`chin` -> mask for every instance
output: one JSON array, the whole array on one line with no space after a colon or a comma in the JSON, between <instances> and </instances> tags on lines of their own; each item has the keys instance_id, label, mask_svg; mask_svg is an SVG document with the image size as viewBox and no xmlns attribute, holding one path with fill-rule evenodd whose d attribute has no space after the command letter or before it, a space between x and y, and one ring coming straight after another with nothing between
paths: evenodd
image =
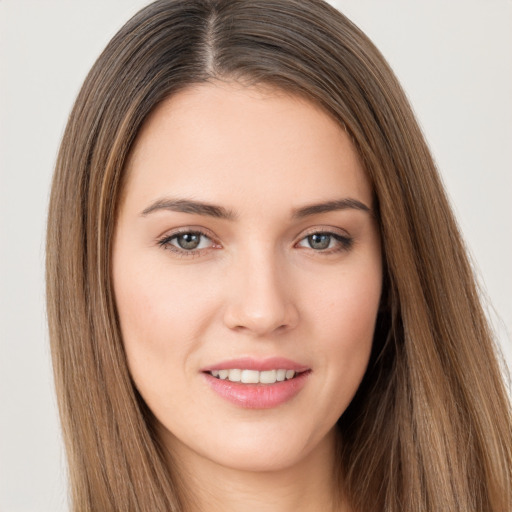
<instances>
[{"instance_id":1,"label":"chin","mask_svg":"<svg viewBox=\"0 0 512 512\"><path fill-rule=\"evenodd\" d=\"M259 446L237 446L221 454L205 454L210 460L218 465L237 471L261 473L270 472L277 472L288 469L301 463L307 456L306 452L298 447L288 446L284 449L273 449L273 447L264 447Z\"/></svg>"},{"instance_id":2,"label":"chin","mask_svg":"<svg viewBox=\"0 0 512 512\"><path fill-rule=\"evenodd\" d=\"M296 424L294 428L286 428L274 426L270 428L242 428L236 432L224 429L223 435L214 437L209 440L204 438L197 445L197 453L204 459L209 460L215 464L234 470L248 472L277 472L307 463L325 449L333 453L334 435L334 429L326 434L315 433L297 430Z\"/></svg>"}]
</instances>

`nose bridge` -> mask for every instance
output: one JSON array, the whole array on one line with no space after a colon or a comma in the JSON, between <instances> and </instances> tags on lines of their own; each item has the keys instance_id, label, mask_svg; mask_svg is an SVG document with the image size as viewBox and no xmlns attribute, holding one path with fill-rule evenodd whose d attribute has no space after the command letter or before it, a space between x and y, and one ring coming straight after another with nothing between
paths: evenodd
<instances>
[{"instance_id":1,"label":"nose bridge","mask_svg":"<svg viewBox=\"0 0 512 512\"><path fill-rule=\"evenodd\" d=\"M233 329L245 330L257 335L262 335L270 333L278 329L294 327L298 319L298 312L294 303L293 298L287 276L286 266L281 254L269 245L253 244L240 252L230 269L230 274L228 278L230 291L225 316L226 325Z\"/></svg>"}]
</instances>

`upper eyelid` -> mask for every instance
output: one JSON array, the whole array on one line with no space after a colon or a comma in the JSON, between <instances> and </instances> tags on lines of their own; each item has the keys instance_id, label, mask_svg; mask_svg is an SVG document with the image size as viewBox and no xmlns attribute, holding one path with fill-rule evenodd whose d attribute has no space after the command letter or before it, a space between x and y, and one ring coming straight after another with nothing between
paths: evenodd
<instances>
[{"instance_id":1,"label":"upper eyelid","mask_svg":"<svg viewBox=\"0 0 512 512\"><path fill-rule=\"evenodd\" d=\"M163 240L169 240L180 235L188 233L196 233L206 237L214 242L216 241L217 237L208 229L191 226L185 226L187 227L172 229L174 230L168 230L161 235L156 238L157 242L161 242Z\"/></svg>"},{"instance_id":2,"label":"upper eyelid","mask_svg":"<svg viewBox=\"0 0 512 512\"><path fill-rule=\"evenodd\" d=\"M316 227L309 228L300 232L300 234L295 238L299 241L306 237L310 236L314 234L329 234L341 236L349 238L353 238L348 231L342 228L331 226L314 226Z\"/></svg>"},{"instance_id":3,"label":"upper eyelid","mask_svg":"<svg viewBox=\"0 0 512 512\"><path fill-rule=\"evenodd\" d=\"M319 234L328 236L336 240L340 243L350 245L353 243L353 237L347 234L340 234L335 232L329 231L314 231L299 238L297 242L293 245L297 245L299 244L311 236Z\"/></svg>"}]
</instances>

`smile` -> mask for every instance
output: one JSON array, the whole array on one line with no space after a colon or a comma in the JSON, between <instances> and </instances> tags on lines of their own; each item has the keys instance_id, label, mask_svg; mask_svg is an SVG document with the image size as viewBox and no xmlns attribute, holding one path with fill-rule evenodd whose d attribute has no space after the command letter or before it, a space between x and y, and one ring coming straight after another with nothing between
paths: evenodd
<instances>
[{"instance_id":1,"label":"smile","mask_svg":"<svg viewBox=\"0 0 512 512\"><path fill-rule=\"evenodd\" d=\"M220 380L228 380L231 382L240 382L246 384L273 384L294 378L297 372L293 370L280 369L276 369L261 371L246 369L225 369L221 370L213 370L207 373Z\"/></svg>"},{"instance_id":2,"label":"smile","mask_svg":"<svg viewBox=\"0 0 512 512\"><path fill-rule=\"evenodd\" d=\"M301 371L279 369L275 370L260 370L234 369L211 370L203 373L207 385L217 395L238 407L249 409L268 409L280 406L293 399L306 386L312 371L309 369Z\"/></svg>"}]
</instances>

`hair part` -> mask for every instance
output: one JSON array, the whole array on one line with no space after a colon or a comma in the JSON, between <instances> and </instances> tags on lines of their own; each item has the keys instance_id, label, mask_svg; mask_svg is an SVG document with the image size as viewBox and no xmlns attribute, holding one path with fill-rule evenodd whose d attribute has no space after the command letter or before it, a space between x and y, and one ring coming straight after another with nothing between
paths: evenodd
<instances>
[{"instance_id":1,"label":"hair part","mask_svg":"<svg viewBox=\"0 0 512 512\"><path fill-rule=\"evenodd\" d=\"M512 434L510 409L488 325L482 311L466 252L431 156L407 100L388 64L367 37L339 12L320 0L157 0L134 16L113 38L90 71L79 94L65 130L52 185L47 234L47 302L54 373L69 465L73 511L182 511L192 499L156 435L151 414L132 383L125 358L111 281L111 246L128 157L142 125L157 105L181 89L214 80L236 81L247 85L268 86L304 97L319 105L345 127L358 151L373 186L385 261L384 291L369 368L354 399L339 421L339 483L355 510L396 512L406 510L435 512L480 510L499 512L512 509Z\"/></svg>"}]
</instances>

